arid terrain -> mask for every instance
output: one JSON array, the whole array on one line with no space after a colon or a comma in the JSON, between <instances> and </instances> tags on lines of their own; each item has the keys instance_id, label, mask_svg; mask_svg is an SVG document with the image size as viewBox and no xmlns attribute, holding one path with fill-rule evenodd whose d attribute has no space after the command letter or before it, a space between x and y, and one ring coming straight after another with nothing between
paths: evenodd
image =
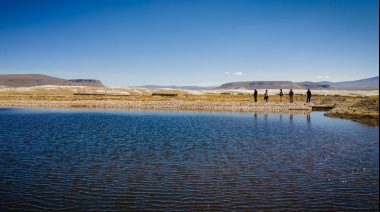
<instances>
[{"instance_id":1,"label":"arid terrain","mask_svg":"<svg viewBox=\"0 0 380 212\"><path fill-rule=\"evenodd\" d=\"M348 90L312 90L313 95L310 103L306 103L306 90L294 90L295 94L294 103L289 103L289 99L287 94L288 90L284 88L284 95L282 103L279 99L279 89L269 89L269 99L267 103L263 99L264 89L257 90L259 93L258 102L253 102L253 90L196 90L174 89L155 89L128 87L101 87L79 86L45 86L23 87L10 87L0 86L0 107L36 107L99 108L132 109L177 110L233 111L250 112L255 112L308 113L318 106L333 108L325 113L326 116L351 120L372 126L379 126L379 90L358 91Z\"/></svg>"}]
</instances>

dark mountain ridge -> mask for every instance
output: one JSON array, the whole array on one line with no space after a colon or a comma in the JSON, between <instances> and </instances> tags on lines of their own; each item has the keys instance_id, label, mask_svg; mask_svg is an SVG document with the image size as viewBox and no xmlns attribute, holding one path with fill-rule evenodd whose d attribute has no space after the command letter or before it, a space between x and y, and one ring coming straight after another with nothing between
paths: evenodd
<instances>
[{"instance_id":1,"label":"dark mountain ridge","mask_svg":"<svg viewBox=\"0 0 380 212\"><path fill-rule=\"evenodd\" d=\"M38 74L7 74L5 75L0 75L0 85L2 85L12 87L27 87L36 86L51 85L74 86L104 86L101 82L101 81L93 79L64 79Z\"/></svg>"}]
</instances>

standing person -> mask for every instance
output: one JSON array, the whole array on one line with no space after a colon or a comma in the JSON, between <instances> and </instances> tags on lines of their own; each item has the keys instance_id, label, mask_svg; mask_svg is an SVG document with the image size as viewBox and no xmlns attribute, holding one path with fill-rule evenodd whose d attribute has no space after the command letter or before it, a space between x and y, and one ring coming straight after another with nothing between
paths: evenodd
<instances>
[{"instance_id":1,"label":"standing person","mask_svg":"<svg viewBox=\"0 0 380 212\"><path fill-rule=\"evenodd\" d=\"M267 103L268 101L268 96L269 98L268 94L268 90L265 90L264 99Z\"/></svg>"},{"instance_id":2,"label":"standing person","mask_svg":"<svg viewBox=\"0 0 380 212\"><path fill-rule=\"evenodd\" d=\"M291 102L293 102L294 91L293 93L292 89L290 89L289 96L290 103Z\"/></svg>"},{"instance_id":3,"label":"standing person","mask_svg":"<svg viewBox=\"0 0 380 212\"><path fill-rule=\"evenodd\" d=\"M254 89L254 95L253 93L254 98L254 102L257 102L257 99L258 93L256 89Z\"/></svg>"},{"instance_id":4,"label":"standing person","mask_svg":"<svg viewBox=\"0 0 380 212\"><path fill-rule=\"evenodd\" d=\"M280 95L279 93L280 98L280 102L282 102L283 92L281 88L280 90Z\"/></svg>"},{"instance_id":5,"label":"standing person","mask_svg":"<svg viewBox=\"0 0 380 212\"><path fill-rule=\"evenodd\" d=\"M307 95L307 103L310 102L311 98L311 92L309 88L306 93Z\"/></svg>"}]
</instances>

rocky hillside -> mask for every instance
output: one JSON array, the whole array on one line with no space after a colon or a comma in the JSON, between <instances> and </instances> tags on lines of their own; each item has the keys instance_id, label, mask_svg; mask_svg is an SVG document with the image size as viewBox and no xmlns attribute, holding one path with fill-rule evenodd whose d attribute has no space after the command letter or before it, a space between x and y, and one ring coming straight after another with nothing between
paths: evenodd
<instances>
[{"instance_id":1,"label":"rocky hillside","mask_svg":"<svg viewBox=\"0 0 380 212\"><path fill-rule=\"evenodd\" d=\"M91 79L68 79L70 80L65 79L57 78L45 75L37 74L8 74L4 75L0 75L0 85L12 87L29 87L33 86L52 85L78 86L105 86L100 82L102 81Z\"/></svg>"},{"instance_id":2,"label":"rocky hillside","mask_svg":"<svg viewBox=\"0 0 380 212\"><path fill-rule=\"evenodd\" d=\"M335 90L333 89L342 90L379 90L379 77L370 78L361 80L341 82L326 82L328 81L320 82L302 82L280 81L250 81L236 82L226 83L214 89L218 89L216 90L224 89L228 90L233 89L244 89L248 90L259 89L281 89L279 88L288 89L306 89L321 90L326 89Z\"/></svg>"}]
</instances>

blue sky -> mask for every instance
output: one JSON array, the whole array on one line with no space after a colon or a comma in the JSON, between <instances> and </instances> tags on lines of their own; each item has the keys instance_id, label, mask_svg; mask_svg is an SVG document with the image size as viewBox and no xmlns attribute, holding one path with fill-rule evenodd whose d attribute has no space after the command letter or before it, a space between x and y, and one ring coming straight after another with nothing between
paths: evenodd
<instances>
[{"instance_id":1,"label":"blue sky","mask_svg":"<svg viewBox=\"0 0 380 212\"><path fill-rule=\"evenodd\" d=\"M37 73L67 79L99 79L107 86L164 85L181 85L214 86L227 82L246 81L329 81L334 82L356 80L378 76L379 66L379 0L200 0L138 0L134 1L92 0L0 0L0 74L18 74Z\"/></svg>"}]
</instances>

